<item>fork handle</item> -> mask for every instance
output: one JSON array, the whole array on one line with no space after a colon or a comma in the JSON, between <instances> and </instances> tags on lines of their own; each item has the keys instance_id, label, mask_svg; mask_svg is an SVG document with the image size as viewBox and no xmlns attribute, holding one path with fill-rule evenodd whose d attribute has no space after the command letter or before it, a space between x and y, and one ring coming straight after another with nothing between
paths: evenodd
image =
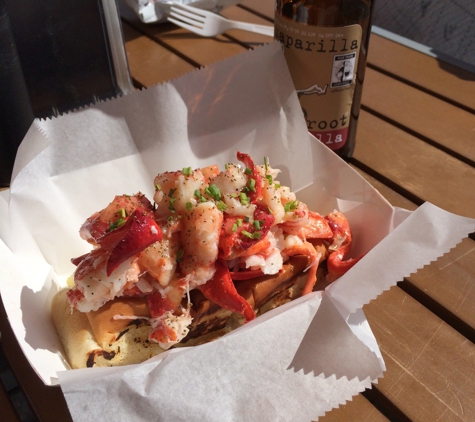
<instances>
[{"instance_id":1,"label":"fork handle","mask_svg":"<svg viewBox=\"0 0 475 422\"><path fill-rule=\"evenodd\" d=\"M231 21L229 22L233 24L229 28L239 29L247 31L261 34L266 35L272 37L274 36L274 27L272 26L264 25L260 25L242 22L236 21Z\"/></svg>"}]
</instances>

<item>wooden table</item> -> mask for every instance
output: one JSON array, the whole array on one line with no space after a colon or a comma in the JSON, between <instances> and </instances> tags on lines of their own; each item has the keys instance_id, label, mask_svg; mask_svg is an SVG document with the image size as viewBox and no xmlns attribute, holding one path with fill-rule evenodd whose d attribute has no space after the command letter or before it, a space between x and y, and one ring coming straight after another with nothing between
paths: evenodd
<instances>
[{"instance_id":1,"label":"wooden table","mask_svg":"<svg viewBox=\"0 0 475 422\"><path fill-rule=\"evenodd\" d=\"M390 40L372 34L356 150L350 163L394 205L414 209L425 201L429 201L449 211L475 218L475 74L466 72ZM475 420L475 239L467 238L446 256L399 283L364 308L385 359L387 371L379 383L350 402L322 417L320 421L471 421ZM235 30L214 38L202 38L169 24L143 25L125 4L121 4L122 21L131 72L135 86L140 89L163 82L270 41L269 37ZM28 399L37 418L42 421L69 421L70 417L59 387L44 387L22 355L9 327L1 305L0 328L2 335L1 344L21 388ZM229 18L262 24L272 24L274 0L244 0L241 5L225 10L223 14ZM1 420L19 421L15 411L4 395L0 394Z\"/></svg>"}]
</instances>

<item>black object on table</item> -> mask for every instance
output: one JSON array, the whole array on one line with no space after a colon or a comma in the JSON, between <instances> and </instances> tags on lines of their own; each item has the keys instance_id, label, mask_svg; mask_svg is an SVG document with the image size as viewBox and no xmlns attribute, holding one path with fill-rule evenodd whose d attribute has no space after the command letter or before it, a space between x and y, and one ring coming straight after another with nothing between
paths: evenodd
<instances>
[{"instance_id":1,"label":"black object on table","mask_svg":"<svg viewBox=\"0 0 475 422\"><path fill-rule=\"evenodd\" d=\"M106 99L130 92L132 87L125 50L121 25L115 1L95 0L0 0L1 23L0 60L1 72L0 111L1 131L0 146L0 185L8 186L16 150L34 117L48 118Z\"/></svg>"}]
</instances>

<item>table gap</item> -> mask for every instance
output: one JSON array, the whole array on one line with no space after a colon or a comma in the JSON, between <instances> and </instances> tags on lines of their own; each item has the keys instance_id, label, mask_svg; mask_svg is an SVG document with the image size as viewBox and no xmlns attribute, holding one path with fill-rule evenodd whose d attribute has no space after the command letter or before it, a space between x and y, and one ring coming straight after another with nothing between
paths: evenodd
<instances>
[{"instance_id":1,"label":"table gap","mask_svg":"<svg viewBox=\"0 0 475 422\"><path fill-rule=\"evenodd\" d=\"M122 15L121 20L141 34L145 36L154 42L160 45L168 50L174 54L198 69L202 67L201 65L179 51L167 44L162 41L158 38L150 35L147 30L143 29L142 25L137 25L134 21L126 19Z\"/></svg>"},{"instance_id":2,"label":"table gap","mask_svg":"<svg viewBox=\"0 0 475 422\"><path fill-rule=\"evenodd\" d=\"M236 6L259 17L266 20L271 23L274 24L274 19L251 8L247 6L240 4L239 4Z\"/></svg>"},{"instance_id":3,"label":"table gap","mask_svg":"<svg viewBox=\"0 0 475 422\"><path fill-rule=\"evenodd\" d=\"M375 384L372 384L372 388L366 390L362 392L362 395L382 414L392 422L412 422L410 418L405 415L394 403L379 390Z\"/></svg>"},{"instance_id":4,"label":"table gap","mask_svg":"<svg viewBox=\"0 0 475 422\"><path fill-rule=\"evenodd\" d=\"M347 160L348 163L354 166L380 182L418 206L420 206L426 201L394 182L390 179L358 160L353 157ZM469 238L475 241L475 232L468 235Z\"/></svg>"},{"instance_id":5,"label":"table gap","mask_svg":"<svg viewBox=\"0 0 475 422\"><path fill-rule=\"evenodd\" d=\"M139 82L134 78L132 78L132 82L135 89L140 90L148 88Z\"/></svg>"},{"instance_id":6,"label":"table gap","mask_svg":"<svg viewBox=\"0 0 475 422\"><path fill-rule=\"evenodd\" d=\"M363 104L361 107L361 109L384 121L401 130L434 147L459 160L472 167L475 167L475 161L457 152L452 150L446 146L441 144L426 136L421 134L406 126L394 120L375 110L368 107Z\"/></svg>"},{"instance_id":7,"label":"table gap","mask_svg":"<svg viewBox=\"0 0 475 422\"><path fill-rule=\"evenodd\" d=\"M398 75L382 68L369 62L368 61L367 66L368 67L385 75L399 81L404 83L425 93L435 97L443 101L459 108L470 113L475 114L475 109L467 106L456 101L418 84L413 82Z\"/></svg>"},{"instance_id":8,"label":"table gap","mask_svg":"<svg viewBox=\"0 0 475 422\"><path fill-rule=\"evenodd\" d=\"M247 50L251 50L257 47L264 45L263 43L252 43L240 41L240 40L232 36L227 34L228 33L223 33L222 36L237 44L241 45L243 47L249 49Z\"/></svg>"},{"instance_id":9,"label":"table gap","mask_svg":"<svg viewBox=\"0 0 475 422\"><path fill-rule=\"evenodd\" d=\"M417 196L412 193L381 174L358 160L354 158L350 158L348 162L363 171L375 179L389 187L389 188L403 196L410 201L414 203L418 206L422 205L425 201L421 198Z\"/></svg>"},{"instance_id":10,"label":"table gap","mask_svg":"<svg viewBox=\"0 0 475 422\"><path fill-rule=\"evenodd\" d=\"M406 278L397 284L399 288L400 288L409 295L416 300L433 313L466 338L473 343L475 343L475 329L454 314L412 283Z\"/></svg>"}]
</instances>

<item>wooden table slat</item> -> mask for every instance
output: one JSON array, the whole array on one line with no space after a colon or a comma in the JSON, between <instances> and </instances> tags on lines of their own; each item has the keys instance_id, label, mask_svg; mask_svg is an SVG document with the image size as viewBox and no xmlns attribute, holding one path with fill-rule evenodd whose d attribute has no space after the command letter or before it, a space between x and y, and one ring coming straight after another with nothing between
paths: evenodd
<instances>
[{"instance_id":1,"label":"wooden table slat","mask_svg":"<svg viewBox=\"0 0 475 422\"><path fill-rule=\"evenodd\" d=\"M363 308L381 349L388 369L378 384L378 388L410 418L416 421L442 420L447 421L475 421L475 379L472 374L475 363L475 345L469 341L397 287L394 287Z\"/></svg>"},{"instance_id":2,"label":"wooden table slat","mask_svg":"<svg viewBox=\"0 0 475 422\"><path fill-rule=\"evenodd\" d=\"M393 206L402 208L413 211L417 209L417 205L402 195L395 191L385 184L370 175L354 165L349 164L374 187L384 198L390 202Z\"/></svg>"},{"instance_id":3,"label":"wooden table slat","mask_svg":"<svg viewBox=\"0 0 475 422\"><path fill-rule=\"evenodd\" d=\"M473 305L475 302L475 242L467 237L451 251L432 264L420 270L415 274L407 279L422 292L428 295L443 309L439 311L440 315L444 315L444 310L458 318L473 329L469 331L471 340L475 342L475 308ZM443 318L450 320L452 315L448 315Z\"/></svg>"},{"instance_id":4,"label":"wooden table slat","mask_svg":"<svg viewBox=\"0 0 475 422\"><path fill-rule=\"evenodd\" d=\"M435 93L449 100L462 105L473 111L475 110L475 74L438 60L432 57L411 49L403 45L373 33L371 37L368 56L368 63L372 66L385 71L402 79L409 81L418 86Z\"/></svg>"},{"instance_id":5,"label":"wooden table slat","mask_svg":"<svg viewBox=\"0 0 475 422\"><path fill-rule=\"evenodd\" d=\"M368 68L366 72L362 104L372 110L376 110L379 114L423 138L439 144L465 158L475 163L475 113L468 112L411 86L372 69Z\"/></svg>"},{"instance_id":6,"label":"wooden table slat","mask_svg":"<svg viewBox=\"0 0 475 422\"><path fill-rule=\"evenodd\" d=\"M191 64L137 31L124 22L123 27L128 59L130 70L134 80L138 82L143 87L149 87L159 83L165 82L192 71L197 68ZM162 65L167 62L166 66Z\"/></svg>"},{"instance_id":7,"label":"wooden table slat","mask_svg":"<svg viewBox=\"0 0 475 422\"><path fill-rule=\"evenodd\" d=\"M475 180L475 168L466 164L394 126L366 112L362 111L360 115L354 158L364 165L422 201L428 201L448 211L460 214L469 217L475 217L475 184L468 181Z\"/></svg>"}]
</instances>

